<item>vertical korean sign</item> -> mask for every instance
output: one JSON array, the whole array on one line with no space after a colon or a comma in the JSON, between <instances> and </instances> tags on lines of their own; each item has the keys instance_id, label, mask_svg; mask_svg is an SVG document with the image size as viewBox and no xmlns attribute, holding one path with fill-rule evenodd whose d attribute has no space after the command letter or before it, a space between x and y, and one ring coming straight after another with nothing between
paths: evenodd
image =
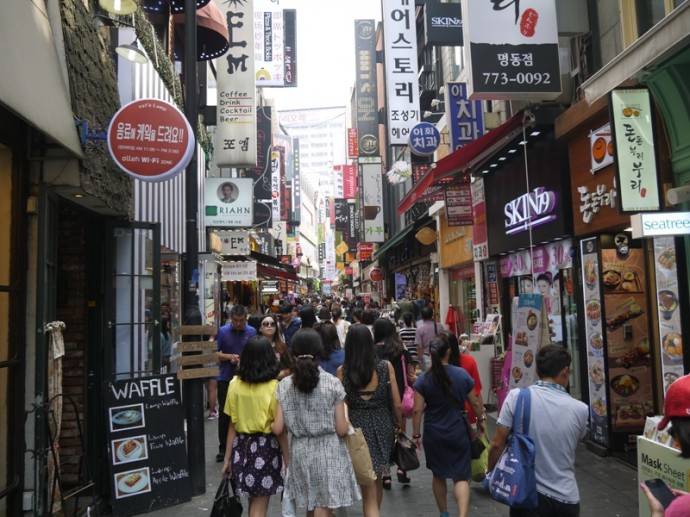
<instances>
[{"instance_id":1,"label":"vertical korean sign","mask_svg":"<svg viewBox=\"0 0 690 517\"><path fill-rule=\"evenodd\" d=\"M469 42L468 67L471 72L468 85L470 99L501 100L519 99L524 100L553 100L561 94L558 37L555 0L478 1L462 0L464 42Z\"/></svg>"},{"instance_id":2,"label":"vertical korean sign","mask_svg":"<svg viewBox=\"0 0 690 517\"><path fill-rule=\"evenodd\" d=\"M257 108L257 162L256 167L247 169L247 176L253 179L254 183L253 192L253 221L252 226L262 228L271 228L272 215L271 198L272 194L271 185L272 180L271 159L271 109L268 105Z\"/></svg>"},{"instance_id":3,"label":"vertical korean sign","mask_svg":"<svg viewBox=\"0 0 690 517\"><path fill-rule=\"evenodd\" d=\"M447 107L452 149L457 150L485 133L484 125L482 101L469 101L467 94L467 87L465 83L451 82L446 84Z\"/></svg>"},{"instance_id":4,"label":"vertical korean sign","mask_svg":"<svg viewBox=\"0 0 690 517\"><path fill-rule=\"evenodd\" d=\"M355 20L356 77L356 108L355 112L356 124L355 136L359 138L353 146L348 145L349 152L357 152L359 156L379 156L378 110L376 66L376 32L374 20ZM347 138L351 138L350 133Z\"/></svg>"},{"instance_id":5,"label":"vertical korean sign","mask_svg":"<svg viewBox=\"0 0 690 517\"><path fill-rule=\"evenodd\" d=\"M488 247L488 236L486 214L486 206L484 182L482 178L477 178L471 185L472 204L473 232L473 256L475 261L481 261L489 258Z\"/></svg>"},{"instance_id":6,"label":"vertical korean sign","mask_svg":"<svg viewBox=\"0 0 690 517\"><path fill-rule=\"evenodd\" d=\"M365 163L360 164L360 172L362 179L362 208L364 236L363 241L371 243L378 242L384 242L383 194L383 188L382 183L383 179L381 162Z\"/></svg>"},{"instance_id":7,"label":"vertical korean sign","mask_svg":"<svg viewBox=\"0 0 690 517\"><path fill-rule=\"evenodd\" d=\"M105 395L108 448L108 462L110 467L113 515L132 515L169 507L191 499L191 486L188 468L184 422L184 408L181 401L180 384L173 374L111 382L106 385Z\"/></svg>"},{"instance_id":8,"label":"vertical korean sign","mask_svg":"<svg viewBox=\"0 0 690 517\"><path fill-rule=\"evenodd\" d=\"M654 116L649 90L641 88L633 89L617 89L610 92L609 103L615 149L614 151L621 213L649 211L657 211L660 207L659 189L657 179L657 169L653 120Z\"/></svg>"},{"instance_id":9,"label":"vertical korean sign","mask_svg":"<svg viewBox=\"0 0 690 517\"><path fill-rule=\"evenodd\" d=\"M343 189L344 185L343 165L333 165L333 174L334 196L336 198L344 198L344 193Z\"/></svg>"},{"instance_id":10,"label":"vertical korean sign","mask_svg":"<svg viewBox=\"0 0 690 517\"><path fill-rule=\"evenodd\" d=\"M255 167L257 160L256 124L253 29L252 23L253 9L253 0L242 2L226 2L215 0L225 14L229 33L230 48L226 54L217 60L217 126L215 134L214 157L218 167Z\"/></svg>"},{"instance_id":11,"label":"vertical korean sign","mask_svg":"<svg viewBox=\"0 0 690 517\"><path fill-rule=\"evenodd\" d=\"M394 145L407 145L410 131L413 126L420 122L417 43L415 17L415 3L411 0L382 0L383 9L382 13L386 48L385 57L386 83L387 92L389 144Z\"/></svg>"},{"instance_id":12,"label":"vertical korean sign","mask_svg":"<svg viewBox=\"0 0 690 517\"><path fill-rule=\"evenodd\" d=\"M296 9L285 10L275 9L276 2L267 0L255 0L253 33L255 54L255 71L256 86L263 87L297 87L296 48Z\"/></svg>"},{"instance_id":13,"label":"vertical korean sign","mask_svg":"<svg viewBox=\"0 0 690 517\"><path fill-rule=\"evenodd\" d=\"M280 152L277 148L273 148L271 152L271 195L272 217L273 221L281 221L281 178L283 175L283 164L281 160Z\"/></svg>"}]
</instances>

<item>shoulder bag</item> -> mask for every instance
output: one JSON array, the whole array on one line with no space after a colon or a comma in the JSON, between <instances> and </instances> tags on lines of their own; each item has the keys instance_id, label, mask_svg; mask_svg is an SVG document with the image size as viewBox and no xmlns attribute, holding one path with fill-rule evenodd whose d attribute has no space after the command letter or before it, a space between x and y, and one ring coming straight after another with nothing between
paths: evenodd
<instances>
[{"instance_id":1,"label":"shoulder bag","mask_svg":"<svg viewBox=\"0 0 690 517\"><path fill-rule=\"evenodd\" d=\"M350 456L357 483L363 486L368 486L373 485L376 480L376 475L374 471L369 449L361 428L354 428L350 425L345 440Z\"/></svg>"},{"instance_id":2,"label":"shoulder bag","mask_svg":"<svg viewBox=\"0 0 690 517\"><path fill-rule=\"evenodd\" d=\"M243 510L242 504L239 495L236 494L235 485L231 477L224 477L217 491L211 513L211 517L241 517ZM230 486L234 494L230 495Z\"/></svg>"},{"instance_id":3,"label":"shoulder bag","mask_svg":"<svg viewBox=\"0 0 690 517\"><path fill-rule=\"evenodd\" d=\"M486 446L484 442L476 432L469 420L467 412L465 408L455 396L451 392L450 396L453 403L459 408L462 420L465 424L466 431L470 442L471 458L472 460L479 459Z\"/></svg>"},{"instance_id":4,"label":"shoulder bag","mask_svg":"<svg viewBox=\"0 0 690 517\"><path fill-rule=\"evenodd\" d=\"M511 432L507 440L506 446L493 470L486 475L483 484L484 488L489 492L492 498L513 508L522 509L534 508L538 506L538 497L535 470L536 449L533 440L528 436L531 407L531 392L529 388L521 388L517 401Z\"/></svg>"},{"instance_id":5,"label":"shoulder bag","mask_svg":"<svg viewBox=\"0 0 690 517\"><path fill-rule=\"evenodd\" d=\"M402 414L404 418L408 418L412 417L414 405L414 389L408 384L407 377L407 371L404 353L401 356L401 361L403 370L404 388L403 395L401 403L402 407Z\"/></svg>"}]
</instances>

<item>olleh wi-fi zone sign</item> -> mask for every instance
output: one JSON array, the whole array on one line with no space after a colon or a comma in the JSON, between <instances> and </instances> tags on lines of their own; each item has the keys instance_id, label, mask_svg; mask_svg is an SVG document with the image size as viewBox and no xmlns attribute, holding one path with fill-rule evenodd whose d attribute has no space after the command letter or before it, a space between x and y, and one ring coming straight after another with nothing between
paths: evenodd
<instances>
[{"instance_id":1,"label":"olleh wi-fi zone sign","mask_svg":"<svg viewBox=\"0 0 690 517\"><path fill-rule=\"evenodd\" d=\"M107 139L110 155L120 168L133 177L144 181L159 182L176 176L188 165L193 155L195 141L192 128L183 113L176 107L166 102L155 99L143 99L131 102L120 109L113 117L108 128Z\"/></svg>"}]
</instances>

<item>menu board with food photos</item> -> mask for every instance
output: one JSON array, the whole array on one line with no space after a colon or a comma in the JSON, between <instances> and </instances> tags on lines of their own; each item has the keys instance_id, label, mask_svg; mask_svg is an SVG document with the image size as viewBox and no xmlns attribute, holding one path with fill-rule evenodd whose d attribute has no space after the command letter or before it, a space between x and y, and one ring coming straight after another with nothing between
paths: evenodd
<instances>
[{"instance_id":1,"label":"menu board with food photos","mask_svg":"<svg viewBox=\"0 0 690 517\"><path fill-rule=\"evenodd\" d=\"M180 384L173 374L109 382L106 387L106 418L112 494L111 501L114 515L134 515L167 507L191 500L191 485L188 465L184 427L184 408L181 401Z\"/></svg>"},{"instance_id":2,"label":"menu board with food photos","mask_svg":"<svg viewBox=\"0 0 690 517\"><path fill-rule=\"evenodd\" d=\"M540 347L548 342L548 323L544 309L544 297L540 294L523 294L518 297L517 307L513 314L514 319L513 324L514 335L511 358L511 372L509 388L524 387L529 386L537 380L535 360L536 354Z\"/></svg>"},{"instance_id":3,"label":"menu board with food photos","mask_svg":"<svg viewBox=\"0 0 690 517\"><path fill-rule=\"evenodd\" d=\"M598 252L599 247L597 238L581 240L580 247L583 281L583 292L585 303L585 333L590 404L590 424L592 440L604 446L609 447L609 429L608 408L606 384L606 371L604 355L604 336L603 332L601 292L599 279L600 275L599 258Z\"/></svg>"},{"instance_id":4,"label":"menu board with food photos","mask_svg":"<svg viewBox=\"0 0 690 517\"><path fill-rule=\"evenodd\" d=\"M657 288L660 354L664 394L671 383L684 374L683 367L683 342L681 324L681 314L687 312L679 310L679 285L676 265L675 244L673 237L660 237L654 239L654 262Z\"/></svg>"},{"instance_id":5,"label":"menu board with food photos","mask_svg":"<svg viewBox=\"0 0 690 517\"><path fill-rule=\"evenodd\" d=\"M621 247L618 241L623 238L620 234L612 239L610 244L616 247L602 248L602 278L608 370L608 383L610 402L612 432L625 435L617 438L616 448L622 444L624 449L635 445L634 437L642 432L647 414L653 414L652 369L650 363L650 347L647 299L645 291L646 279L644 249L630 246ZM605 238L603 246L609 245L609 239Z\"/></svg>"}]
</instances>

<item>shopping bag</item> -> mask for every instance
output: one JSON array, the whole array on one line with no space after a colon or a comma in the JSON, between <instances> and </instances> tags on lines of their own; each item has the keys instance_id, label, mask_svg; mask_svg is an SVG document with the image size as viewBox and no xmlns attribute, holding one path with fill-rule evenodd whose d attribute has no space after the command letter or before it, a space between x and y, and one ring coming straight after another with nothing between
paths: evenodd
<instances>
[{"instance_id":1,"label":"shopping bag","mask_svg":"<svg viewBox=\"0 0 690 517\"><path fill-rule=\"evenodd\" d=\"M402 431L397 434L391 457L392 461L396 464L398 468L404 471L414 470L420 467L420 464L416 448L415 442Z\"/></svg>"},{"instance_id":2,"label":"shopping bag","mask_svg":"<svg viewBox=\"0 0 690 517\"><path fill-rule=\"evenodd\" d=\"M414 405L414 389L408 384L407 377L407 372L404 354L401 354L401 359L403 368L404 390L402 399L401 403L402 407L402 414L404 418L408 418L412 417Z\"/></svg>"},{"instance_id":3,"label":"shopping bag","mask_svg":"<svg viewBox=\"0 0 690 517\"><path fill-rule=\"evenodd\" d=\"M478 459L486 448L485 444L480 438L474 429L470 422L466 411L462 411L462 417L465 423L466 429L470 443L471 453L471 460Z\"/></svg>"},{"instance_id":4,"label":"shopping bag","mask_svg":"<svg viewBox=\"0 0 690 517\"><path fill-rule=\"evenodd\" d=\"M372 462L367 444L363 434L361 428L353 428L351 425L345 438L347 448L350 454L351 460L357 483L364 486L372 485L376 480L376 475L374 471Z\"/></svg>"},{"instance_id":5,"label":"shopping bag","mask_svg":"<svg viewBox=\"0 0 690 517\"><path fill-rule=\"evenodd\" d=\"M511 432L508 438L506 446L493 470L488 473L483 483L484 488L488 491L493 499L514 508L534 508L538 506L538 498L535 471L535 461L536 451L534 443L527 433L529 429L531 398L529 388L521 388L518 398Z\"/></svg>"},{"instance_id":6,"label":"shopping bag","mask_svg":"<svg viewBox=\"0 0 690 517\"><path fill-rule=\"evenodd\" d=\"M486 472L488 467L488 461L489 443L487 435L485 433L478 435L485 447L480 456L476 459L472 459L471 464L472 480L478 482L482 482L486 476Z\"/></svg>"},{"instance_id":7,"label":"shopping bag","mask_svg":"<svg viewBox=\"0 0 690 517\"><path fill-rule=\"evenodd\" d=\"M211 517L241 517L243 510L242 504L239 495L236 495L235 486L230 477L224 477L217 491L211 513ZM232 487L232 496L230 493L230 487Z\"/></svg>"}]
</instances>

